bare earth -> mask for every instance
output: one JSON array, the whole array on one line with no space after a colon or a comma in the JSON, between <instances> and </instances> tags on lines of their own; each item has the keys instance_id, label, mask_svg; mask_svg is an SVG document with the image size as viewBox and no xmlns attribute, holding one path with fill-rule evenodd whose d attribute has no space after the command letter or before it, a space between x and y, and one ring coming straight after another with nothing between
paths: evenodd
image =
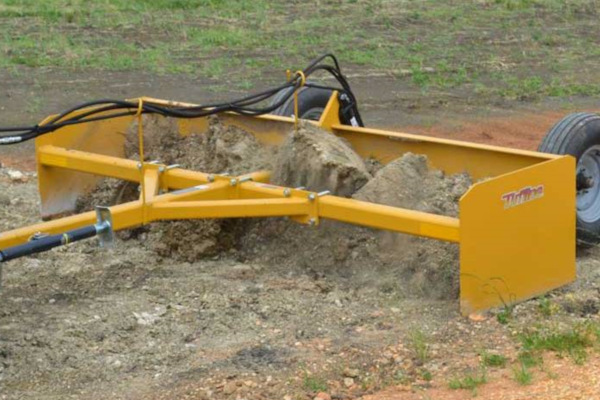
<instances>
[{"instance_id":1,"label":"bare earth","mask_svg":"<svg viewBox=\"0 0 600 400\"><path fill-rule=\"evenodd\" d=\"M369 264L370 255L390 246L425 246L401 235L387 235L337 224L327 224L315 229L280 220L219 227L232 235L216 245L209 257L188 259L176 251L168 254L155 250L156 238L170 235L168 224L154 230L140 229L122 237L116 249L106 254L91 242L12 262L4 267L4 288L0 295L0 399L104 398L108 399L173 398L202 399L312 399L323 391L335 398L394 399L468 399L475 394L469 390L449 390L448 380L478 370L482 351L504 354L509 360L507 367L487 369L487 383L476 389L478 399L593 399L600 390L598 379L600 359L592 349L585 365L576 365L569 356L546 353L542 366L532 367L533 384L526 386L516 384L513 376L518 348L517 332L541 322L567 326L598 318L599 253L593 248L581 254L578 263L580 280L571 287L553 292L549 297L557 310L551 317L541 316L537 299L515 307L513 320L502 326L492 315L479 322L460 317L456 298L427 290L440 275L401 274L383 262ZM369 125L391 127L404 131L534 150L546 130L569 110L551 104L535 105L546 110L479 107L466 101L446 106L433 106L396 90L380 90L392 83L386 78L357 81L357 95L365 104L364 118ZM36 180L31 146L0 149L1 231L37 221ZM71 80L65 95L50 87L43 89L52 102L40 112L47 113L86 99L104 97L130 97L141 94L200 102L214 97L197 87L176 82L131 77L121 89L59 76L53 80ZM31 122L31 116L18 110L18 100L1 103L2 115L9 115L11 122ZM417 334L424 335L428 357L419 356ZM9 177L10 167L27 172L21 181ZM576 100L572 108L591 109L589 102ZM21 87L8 83L16 98ZM416 293L406 288L422 288Z\"/></svg>"}]
</instances>

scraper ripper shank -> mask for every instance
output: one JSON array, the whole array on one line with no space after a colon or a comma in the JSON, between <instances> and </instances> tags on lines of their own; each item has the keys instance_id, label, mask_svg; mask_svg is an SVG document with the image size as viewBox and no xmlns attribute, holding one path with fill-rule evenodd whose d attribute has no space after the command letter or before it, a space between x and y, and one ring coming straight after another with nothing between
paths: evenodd
<instances>
[{"instance_id":1,"label":"scraper ripper shank","mask_svg":"<svg viewBox=\"0 0 600 400\"><path fill-rule=\"evenodd\" d=\"M65 126L36 138L39 187L44 217L73 212L76 199L93 188L103 176L138 183L141 188L140 199L101 210L101 215L93 211L52 220L0 234L1 258L5 261L99 234L109 242L111 232L164 220L216 218L288 217L299 223L318 225L321 218L457 243L460 248L460 307L464 314L518 302L571 282L575 277L575 160L570 157L496 147L347 125L340 117L339 93L333 90L320 118L312 123L346 140L362 158L372 157L385 164L408 152L427 155L431 167L449 174L468 172L476 183L461 197L459 219L365 202L297 188L288 188L269 184L269 171L250 172L236 177L210 174L152 162L140 162L123 158L124 133L138 115L134 113ZM298 119L285 116L224 113L221 118L225 126L236 126L252 134L263 144L278 145L293 128ZM179 116L177 122L181 135L205 131L208 125L207 118ZM193 105L146 98L129 101L144 103L148 107L173 107L176 111ZM96 105L76 111L86 116ZM57 121L54 115L41 123ZM40 233L47 236L29 240Z\"/></svg>"}]
</instances>

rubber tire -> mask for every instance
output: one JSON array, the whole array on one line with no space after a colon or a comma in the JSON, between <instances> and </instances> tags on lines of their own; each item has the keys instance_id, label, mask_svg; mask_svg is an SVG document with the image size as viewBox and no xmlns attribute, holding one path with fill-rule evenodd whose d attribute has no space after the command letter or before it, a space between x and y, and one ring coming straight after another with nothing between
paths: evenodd
<instances>
[{"instance_id":1,"label":"rubber tire","mask_svg":"<svg viewBox=\"0 0 600 400\"><path fill-rule=\"evenodd\" d=\"M305 119L318 120L320 117L331 97L332 90L309 87L302 87L298 93L298 112L301 119ZM284 104L271 113L275 115L290 117L294 115L294 99L292 95ZM275 104L288 94L292 92L294 88L286 88L277 93L271 102L271 104Z\"/></svg>"},{"instance_id":2,"label":"rubber tire","mask_svg":"<svg viewBox=\"0 0 600 400\"><path fill-rule=\"evenodd\" d=\"M569 155L575 157L578 161L585 151L592 146L596 145L600 145L600 115L592 113L581 112L568 115L552 127L546 135L539 146L538 151L547 153ZM583 221L578 216L577 221L577 236L580 242L594 244L600 242L600 218L592 222ZM600 180L600 176L595 178Z\"/></svg>"}]
</instances>

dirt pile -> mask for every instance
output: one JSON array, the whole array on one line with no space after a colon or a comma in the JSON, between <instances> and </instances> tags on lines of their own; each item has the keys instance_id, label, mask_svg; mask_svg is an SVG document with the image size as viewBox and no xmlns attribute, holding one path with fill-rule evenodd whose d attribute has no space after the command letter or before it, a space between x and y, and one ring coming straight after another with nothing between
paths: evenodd
<instances>
[{"instance_id":1,"label":"dirt pile","mask_svg":"<svg viewBox=\"0 0 600 400\"><path fill-rule=\"evenodd\" d=\"M272 161L274 157L274 149L261 146L253 135L233 126L225 126L218 117L214 116L209 118L208 128L204 131L195 131L183 138L179 133L176 119L164 118L150 115L144 117L143 125L144 133L144 151L146 160L157 160L166 164L179 164L184 168L213 173L237 175L242 173L265 169L272 169ZM127 132L126 141L126 157L133 159L139 159L137 125L135 121Z\"/></svg>"},{"instance_id":2,"label":"dirt pile","mask_svg":"<svg viewBox=\"0 0 600 400\"><path fill-rule=\"evenodd\" d=\"M341 139L308 123L302 123L298 131L293 130L288 136L279 151L273 174L272 181L277 184L293 187L304 186L309 190L317 192L328 190L339 196L349 196L366 183L371 177L363 160Z\"/></svg>"},{"instance_id":3,"label":"dirt pile","mask_svg":"<svg viewBox=\"0 0 600 400\"><path fill-rule=\"evenodd\" d=\"M331 221L322 221L318 228L292 224L284 220L265 220L252 225L242 240L242 250L249 260L254 260L288 270L292 275L303 269L303 273L318 277L329 277L346 283L347 289L362 292L366 290L376 290L394 294L401 297L424 297L438 299L456 298L458 294L458 249L456 245L412 236L369 229ZM426 156L407 153L398 159L379 169L373 178L363 185L363 175L356 174L345 180L348 187L361 187L357 192L348 191L354 199L398 207L454 216L458 215L458 200L472 183L466 174L446 176L441 171L429 170ZM296 185L309 186L312 178L310 174L302 173L291 177ZM296 156L285 164L285 168L290 171L301 168L303 159ZM331 166L329 153L319 157L312 158L311 167L318 169L320 161ZM351 155L337 159L353 159ZM334 151L345 148L339 145ZM322 189L336 189L326 186ZM342 165L336 168L344 169Z\"/></svg>"},{"instance_id":4,"label":"dirt pile","mask_svg":"<svg viewBox=\"0 0 600 400\"><path fill-rule=\"evenodd\" d=\"M429 169L427 163L427 156L407 153L401 157L391 162L376 173L374 178L353 195L354 199L392 206L405 208L437 214L452 216L458 216L458 202L460 198L467 190L472 183L468 174L444 175L442 171Z\"/></svg>"},{"instance_id":5,"label":"dirt pile","mask_svg":"<svg viewBox=\"0 0 600 400\"><path fill-rule=\"evenodd\" d=\"M350 290L365 287L395 293L401 296L422 296L436 298L455 298L458 292L458 251L455 245L400 234L385 232L324 220L318 229L296 224L281 217L261 220L207 220L155 223L145 228L123 233L122 238L139 237L141 244L161 257L193 262L201 258L227 254L243 261L264 263L298 276L327 276L344 281ZM156 159L168 164L177 163L187 168L217 173L239 174L260 169L272 169L274 183L291 187L304 186L313 191L329 190L335 194L360 200L434 213L456 216L458 212L458 200L471 184L467 175L445 176L442 172L428 169L426 156L407 154L385 166L361 159L343 140L310 124L302 124L298 132L292 131L277 150L262 147L252 135L239 129L225 126L216 118L212 118L206 131L184 137L179 136L176 120L149 117L144 120L145 152L147 160ZM133 186L122 187L108 181L91 196L96 201L131 200L139 195ZM126 154L133 159L137 159L137 127L134 123L127 135Z\"/></svg>"},{"instance_id":6,"label":"dirt pile","mask_svg":"<svg viewBox=\"0 0 600 400\"><path fill-rule=\"evenodd\" d=\"M198 131L184 137L179 134L177 120L149 115L143 118L144 148L144 156L147 161L156 160L168 165L179 164L183 168L213 173L237 175L242 173L272 168L275 150L260 145L251 134L235 127L223 125L218 117L210 117L207 131ZM219 220L186 220L180 221L154 223L147 227L118 233L122 239L138 238L142 244L156 252L158 256L191 262L207 256L213 256L232 248L236 241L238 225L243 225L245 221ZM78 201L78 210L90 209L94 205L117 204L122 202L135 200L139 195L139 185L110 179L106 179L96 190ZM135 160L139 160L139 145L137 129L137 122L133 122L126 134L125 157Z\"/></svg>"}]
</instances>

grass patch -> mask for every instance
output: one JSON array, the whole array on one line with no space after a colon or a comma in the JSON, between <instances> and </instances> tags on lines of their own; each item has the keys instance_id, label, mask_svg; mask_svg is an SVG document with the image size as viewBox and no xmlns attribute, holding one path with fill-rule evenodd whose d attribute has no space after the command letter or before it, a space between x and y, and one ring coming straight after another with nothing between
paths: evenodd
<instances>
[{"instance_id":1,"label":"grass patch","mask_svg":"<svg viewBox=\"0 0 600 400\"><path fill-rule=\"evenodd\" d=\"M418 374L420 378L426 381L431 381L433 378L433 374L429 370L422 368L424 369L419 370Z\"/></svg>"},{"instance_id":2,"label":"grass patch","mask_svg":"<svg viewBox=\"0 0 600 400\"><path fill-rule=\"evenodd\" d=\"M264 74L305 65L307 59L326 51L334 51L346 66L356 66L361 69L386 71L419 90L458 88L465 96L498 97L528 102L544 97L596 96L600 94L600 72L595 61L598 55L595 31L600 0L493 0L458 2L443 2L432 0L404 3L400 8L394 0L346 0L320 3L318 8L280 0L106 0L94 2L79 0L3 0L0 4L0 21L4 28L0 35L0 68L23 67L35 68L46 67L79 70L144 70L160 74L185 74L210 78L225 76L246 81L260 70Z\"/></svg>"},{"instance_id":3,"label":"grass patch","mask_svg":"<svg viewBox=\"0 0 600 400\"><path fill-rule=\"evenodd\" d=\"M598 341L598 328L591 324L583 324L566 331L535 331L521 334L520 339L524 352L534 354L540 351L550 351L558 353L561 356L569 356L578 364L584 363L587 358L587 349L593 346Z\"/></svg>"},{"instance_id":4,"label":"grass patch","mask_svg":"<svg viewBox=\"0 0 600 400\"><path fill-rule=\"evenodd\" d=\"M327 391L328 387L326 380L322 378L311 375L305 373L303 380L303 387L308 390L312 392L322 392Z\"/></svg>"},{"instance_id":5,"label":"grass patch","mask_svg":"<svg viewBox=\"0 0 600 400\"><path fill-rule=\"evenodd\" d=\"M508 305L505 305L496 315L497 320L500 324L504 325L508 324L513 317L513 307Z\"/></svg>"},{"instance_id":6,"label":"grass patch","mask_svg":"<svg viewBox=\"0 0 600 400\"><path fill-rule=\"evenodd\" d=\"M535 351L529 350L523 350L518 354L517 358L520 364L527 368L532 368L530 367L538 366L543 364L543 359L540 353Z\"/></svg>"},{"instance_id":7,"label":"grass patch","mask_svg":"<svg viewBox=\"0 0 600 400\"><path fill-rule=\"evenodd\" d=\"M410 335L410 344L412 348L415 358L422 364L426 363L429 359L429 345L427 342L427 338L424 333L420 330L413 330Z\"/></svg>"},{"instance_id":8,"label":"grass patch","mask_svg":"<svg viewBox=\"0 0 600 400\"><path fill-rule=\"evenodd\" d=\"M527 385L531 383L533 377L527 366L525 364L521 363L518 367L513 368L513 374L515 381L521 385Z\"/></svg>"},{"instance_id":9,"label":"grass patch","mask_svg":"<svg viewBox=\"0 0 600 400\"><path fill-rule=\"evenodd\" d=\"M475 396L477 387L486 383L487 383L487 378L485 368L481 368L479 372L475 373L470 373L465 375L461 377L456 377L451 379L448 383L449 388L455 390L460 389L471 390Z\"/></svg>"},{"instance_id":10,"label":"grass patch","mask_svg":"<svg viewBox=\"0 0 600 400\"><path fill-rule=\"evenodd\" d=\"M493 367L500 368L504 367L507 363L507 359L505 356L498 354L484 352L481 357L482 361L482 364L487 367Z\"/></svg>"}]
</instances>

